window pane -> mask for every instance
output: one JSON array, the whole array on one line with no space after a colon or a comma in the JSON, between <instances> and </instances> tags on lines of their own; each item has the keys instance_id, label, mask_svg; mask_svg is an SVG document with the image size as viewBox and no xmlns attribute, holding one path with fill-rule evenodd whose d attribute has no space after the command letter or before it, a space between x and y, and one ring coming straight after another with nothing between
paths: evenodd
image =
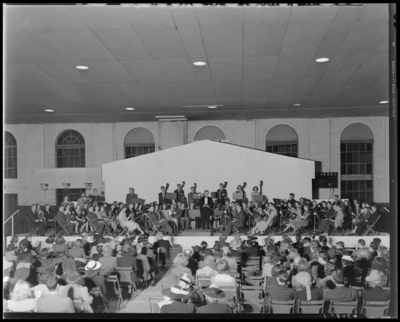
<instances>
[{"instance_id":1,"label":"window pane","mask_svg":"<svg viewBox=\"0 0 400 322\"><path fill-rule=\"evenodd\" d=\"M278 146L273 146L273 152L278 152Z\"/></svg>"},{"instance_id":2,"label":"window pane","mask_svg":"<svg viewBox=\"0 0 400 322\"><path fill-rule=\"evenodd\" d=\"M341 152L346 152L346 143L341 143L340 148L341 146Z\"/></svg>"},{"instance_id":3,"label":"window pane","mask_svg":"<svg viewBox=\"0 0 400 322\"><path fill-rule=\"evenodd\" d=\"M341 167L341 173L342 175L346 175L347 173L346 169L346 165L344 164L342 164Z\"/></svg>"},{"instance_id":4,"label":"window pane","mask_svg":"<svg viewBox=\"0 0 400 322\"><path fill-rule=\"evenodd\" d=\"M348 175L353 174L354 174L353 171L353 165L347 165L347 173Z\"/></svg>"},{"instance_id":5,"label":"window pane","mask_svg":"<svg viewBox=\"0 0 400 322\"><path fill-rule=\"evenodd\" d=\"M371 151L372 153L372 143L367 143L366 146L366 151Z\"/></svg>"},{"instance_id":6,"label":"window pane","mask_svg":"<svg viewBox=\"0 0 400 322\"><path fill-rule=\"evenodd\" d=\"M365 143L360 143L359 146L359 151L363 152L364 150L365 152Z\"/></svg>"},{"instance_id":7,"label":"window pane","mask_svg":"<svg viewBox=\"0 0 400 322\"><path fill-rule=\"evenodd\" d=\"M367 164L366 167L366 174L372 174L372 165L371 164Z\"/></svg>"},{"instance_id":8,"label":"window pane","mask_svg":"<svg viewBox=\"0 0 400 322\"><path fill-rule=\"evenodd\" d=\"M354 199L352 200L356 200L360 201L360 193L359 192L355 192L353 193L353 197Z\"/></svg>"},{"instance_id":9,"label":"window pane","mask_svg":"<svg viewBox=\"0 0 400 322\"><path fill-rule=\"evenodd\" d=\"M297 155L298 149L298 145L296 144L294 145L292 145L292 152L297 154L295 155Z\"/></svg>"},{"instance_id":10,"label":"window pane","mask_svg":"<svg viewBox=\"0 0 400 322\"><path fill-rule=\"evenodd\" d=\"M367 202L371 203L372 201L372 193L371 192L367 192L366 194L366 198Z\"/></svg>"},{"instance_id":11,"label":"window pane","mask_svg":"<svg viewBox=\"0 0 400 322\"><path fill-rule=\"evenodd\" d=\"M366 190L366 186L365 181L360 181L360 191L365 191Z\"/></svg>"},{"instance_id":12,"label":"window pane","mask_svg":"<svg viewBox=\"0 0 400 322\"><path fill-rule=\"evenodd\" d=\"M359 147L358 143L353 143L353 151L359 151Z\"/></svg>"},{"instance_id":13,"label":"window pane","mask_svg":"<svg viewBox=\"0 0 400 322\"><path fill-rule=\"evenodd\" d=\"M351 200L353 200L354 199L353 194L353 192L348 192L347 194L347 198Z\"/></svg>"},{"instance_id":14,"label":"window pane","mask_svg":"<svg viewBox=\"0 0 400 322\"><path fill-rule=\"evenodd\" d=\"M364 164L360 164L360 174L366 174L366 165Z\"/></svg>"},{"instance_id":15,"label":"window pane","mask_svg":"<svg viewBox=\"0 0 400 322\"><path fill-rule=\"evenodd\" d=\"M347 181L347 186L348 190L347 188L348 191L353 191L353 181Z\"/></svg>"},{"instance_id":16,"label":"window pane","mask_svg":"<svg viewBox=\"0 0 400 322\"><path fill-rule=\"evenodd\" d=\"M280 153L284 152L284 146L280 145L278 148L278 150Z\"/></svg>"},{"instance_id":17,"label":"window pane","mask_svg":"<svg viewBox=\"0 0 400 322\"><path fill-rule=\"evenodd\" d=\"M353 144L351 143L347 143L347 152L352 152L353 150Z\"/></svg>"},{"instance_id":18,"label":"window pane","mask_svg":"<svg viewBox=\"0 0 400 322\"><path fill-rule=\"evenodd\" d=\"M272 146L267 146L266 151L268 152L272 152Z\"/></svg>"},{"instance_id":19,"label":"window pane","mask_svg":"<svg viewBox=\"0 0 400 322\"><path fill-rule=\"evenodd\" d=\"M353 181L353 190L355 191L359 191L360 189L359 190L360 186L359 181Z\"/></svg>"},{"instance_id":20,"label":"window pane","mask_svg":"<svg viewBox=\"0 0 400 322\"><path fill-rule=\"evenodd\" d=\"M366 189L368 190L372 190L372 180L367 180L366 183Z\"/></svg>"},{"instance_id":21,"label":"window pane","mask_svg":"<svg viewBox=\"0 0 400 322\"><path fill-rule=\"evenodd\" d=\"M150 151L151 153L155 151L155 147L150 147Z\"/></svg>"},{"instance_id":22,"label":"window pane","mask_svg":"<svg viewBox=\"0 0 400 322\"><path fill-rule=\"evenodd\" d=\"M341 153L341 163L346 163L346 153Z\"/></svg>"},{"instance_id":23,"label":"window pane","mask_svg":"<svg viewBox=\"0 0 400 322\"><path fill-rule=\"evenodd\" d=\"M353 171L354 169L353 174L360 174L360 165L358 164L354 164L353 169Z\"/></svg>"},{"instance_id":24,"label":"window pane","mask_svg":"<svg viewBox=\"0 0 400 322\"><path fill-rule=\"evenodd\" d=\"M342 180L344 181L341 181L341 189L342 193L344 191L346 191L346 181Z\"/></svg>"},{"instance_id":25,"label":"window pane","mask_svg":"<svg viewBox=\"0 0 400 322\"><path fill-rule=\"evenodd\" d=\"M360 153L353 153L353 163L360 163Z\"/></svg>"},{"instance_id":26,"label":"window pane","mask_svg":"<svg viewBox=\"0 0 400 322\"><path fill-rule=\"evenodd\" d=\"M290 152L291 149L290 145L286 145L285 148L285 152Z\"/></svg>"},{"instance_id":27,"label":"window pane","mask_svg":"<svg viewBox=\"0 0 400 322\"><path fill-rule=\"evenodd\" d=\"M372 153L367 153L366 156L366 163L371 164L372 164Z\"/></svg>"},{"instance_id":28,"label":"window pane","mask_svg":"<svg viewBox=\"0 0 400 322\"><path fill-rule=\"evenodd\" d=\"M351 153L347 153L347 163L353 163L353 154Z\"/></svg>"},{"instance_id":29,"label":"window pane","mask_svg":"<svg viewBox=\"0 0 400 322\"><path fill-rule=\"evenodd\" d=\"M131 148L129 147L125 147L125 152L127 158L131 153Z\"/></svg>"},{"instance_id":30,"label":"window pane","mask_svg":"<svg viewBox=\"0 0 400 322\"><path fill-rule=\"evenodd\" d=\"M365 152L361 152L363 153L360 153L360 163L368 163L366 162L367 160L367 154Z\"/></svg>"}]
</instances>

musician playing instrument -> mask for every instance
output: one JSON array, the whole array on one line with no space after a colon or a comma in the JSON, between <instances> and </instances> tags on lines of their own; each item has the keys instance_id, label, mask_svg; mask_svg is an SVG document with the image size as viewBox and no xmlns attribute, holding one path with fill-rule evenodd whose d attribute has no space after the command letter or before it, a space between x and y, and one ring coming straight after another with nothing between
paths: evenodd
<instances>
[{"instance_id":1,"label":"musician playing instrument","mask_svg":"<svg viewBox=\"0 0 400 322\"><path fill-rule=\"evenodd\" d=\"M164 232L169 234L169 235L173 234L173 231L168 222L168 221L161 216L162 211L158 212L160 213L160 218L154 211L154 204L150 204L148 207L148 211L147 214L150 222L154 225L159 225L163 228ZM163 206L164 208L164 203Z\"/></svg>"},{"instance_id":2,"label":"musician playing instrument","mask_svg":"<svg viewBox=\"0 0 400 322\"><path fill-rule=\"evenodd\" d=\"M132 231L137 230L141 232L141 234L144 234L144 232L136 222L128 219L126 213L126 206L124 205L120 211L118 217L120 223L123 227L128 229L129 232L134 232Z\"/></svg>"},{"instance_id":3,"label":"musician playing instrument","mask_svg":"<svg viewBox=\"0 0 400 322\"><path fill-rule=\"evenodd\" d=\"M293 228L293 225L297 225L302 222L303 218L302 213L299 202L297 202L294 204L298 207L297 208L294 206L291 207L291 215L289 218L289 222L283 232L284 233L290 229L288 228Z\"/></svg>"},{"instance_id":4,"label":"musician playing instrument","mask_svg":"<svg viewBox=\"0 0 400 322\"><path fill-rule=\"evenodd\" d=\"M216 203L214 206L213 220L212 221L213 228L215 231L219 229L220 229L220 223L222 216L221 207L222 207L221 203Z\"/></svg>"},{"instance_id":5,"label":"musician playing instrument","mask_svg":"<svg viewBox=\"0 0 400 322\"><path fill-rule=\"evenodd\" d=\"M176 195L175 203L181 202L185 202L187 201L185 196L185 192L184 192L183 188L185 185L185 181L183 181L181 186L181 184L179 184L178 183L177 188L174 192Z\"/></svg>"},{"instance_id":6,"label":"musician playing instrument","mask_svg":"<svg viewBox=\"0 0 400 322\"><path fill-rule=\"evenodd\" d=\"M248 200L246 196L246 192L244 190L245 186L246 188L247 183L245 182L244 181L243 186L238 184L236 193L238 193L242 192L243 194L243 199L237 200L236 201L240 203L244 203L243 202L247 204L248 202Z\"/></svg>"},{"instance_id":7,"label":"musician playing instrument","mask_svg":"<svg viewBox=\"0 0 400 322\"><path fill-rule=\"evenodd\" d=\"M209 197L209 192L210 191L206 190L204 192L204 196L199 200L198 204L200 208L201 216L202 229L210 229L210 218L213 214L213 210L214 204L212 198Z\"/></svg>"},{"instance_id":8,"label":"musician playing instrument","mask_svg":"<svg viewBox=\"0 0 400 322\"><path fill-rule=\"evenodd\" d=\"M36 203L34 213L35 211L35 223L38 227L38 233L40 236L44 236L45 234L46 227L47 225L45 217L43 212L41 211L40 206L41 205L37 204Z\"/></svg>"},{"instance_id":9,"label":"musician playing instrument","mask_svg":"<svg viewBox=\"0 0 400 322\"><path fill-rule=\"evenodd\" d=\"M177 211L174 204L173 203L170 207L170 209L168 209L164 212L164 216L166 220L167 220L171 223L174 223L172 224L174 231L175 235L176 234L179 228L178 224L178 220L176 216L177 215Z\"/></svg>"},{"instance_id":10,"label":"musician playing instrument","mask_svg":"<svg viewBox=\"0 0 400 322\"><path fill-rule=\"evenodd\" d=\"M163 204L165 203L170 204L171 202L171 200L166 198L168 187L169 189L169 183L167 183L165 187L163 186L160 187L161 191L158 196L159 198L159 204Z\"/></svg>"},{"instance_id":11,"label":"musician playing instrument","mask_svg":"<svg viewBox=\"0 0 400 322\"><path fill-rule=\"evenodd\" d=\"M71 225L72 223L75 227L75 232L76 234L80 233L78 231L79 223L76 219L74 214L69 205L66 205L64 209L64 213L66 216L67 220Z\"/></svg>"},{"instance_id":12,"label":"musician playing instrument","mask_svg":"<svg viewBox=\"0 0 400 322\"><path fill-rule=\"evenodd\" d=\"M272 223L275 217L278 216L278 212L273 203L269 203L268 205L268 209L271 210L269 214L268 218L266 222L267 222L267 227L269 227Z\"/></svg>"},{"instance_id":13,"label":"musician playing instrument","mask_svg":"<svg viewBox=\"0 0 400 322\"><path fill-rule=\"evenodd\" d=\"M218 202L222 204L224 204L227 197L227 189L226 191L227 182L224 182L224 184L222 183L219 184L219 188L220 187L217 191L218 197Z\"/></svg>"}]
</instances>

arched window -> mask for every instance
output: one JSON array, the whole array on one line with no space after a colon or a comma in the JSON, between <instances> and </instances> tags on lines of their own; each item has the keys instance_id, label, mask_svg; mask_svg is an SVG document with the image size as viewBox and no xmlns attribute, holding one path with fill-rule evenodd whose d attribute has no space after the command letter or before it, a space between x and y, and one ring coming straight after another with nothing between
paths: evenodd
<instances>
[{"instance_id":1,"label":"arched window","mask_svg":"<svg viewBox=\"0 0 400 322\"><path fill-rule=\"evenodd\" d=\"M5 158L4 173L5 179L17 179L17 143L15 137L10 133L6 131L5 134Z\"/></svg>"},{"instance_id":2,"label":"arched window","mask_svg":"<svg viewBox=\"0 0 400 322\"><path fill-rule=\"evenodd\" d=\"M267 135L266 142L266 151L272 153L284 155L288 156L297 157L298 155L298 138L297 134L294 129L289 126L285 125L277 125L270 130Z\"/></svg>"},{"instance_id":3,"label":"arched window","mask_svg":"<svg viewBox=\"0 0 400 322\"><path fill-rule=\"evenodd\" d=\"M64 168L85 167L85 142L83 136L79 132L72 130L67 130L60 134L56 144L57 168Z\"/></svg>"},{"instance_id":4,"label":"arched window","mask_svg":"<svg viewBox=\"0 0 400 322\"><path fill-rule=\"evenodd\" d=\"M341 136L341 198L347 198L351 200L357 200L360 202L372 202L373 198L373 144L373 135L371 130L366 125L360 124L352 124L345 129Z\"/></svg>"},{"instance_id":5,"label":"arched window","mask_svg":"<svg viewBox=\"0 0 400 322\"><path fill-rule=\"evenodd\" d=\"M125 147L125 157L126 159L154 152L155 150L155 143L153 135L150 131L144 128L135 128L128 133L125 139L124 145Z\"/></svg>"},{"instance_id":6,"label":"arched window","mask_svg":"<svg viewBox=\"0 0 400 322\"><path fill-rule=\"evenodd\" d=\"M200 141L201 140L217 140L215 141L222 140L226 140L224 133L218 128L214 126L206 126L199 130L196 135L194 140Z\"/></svg>"}]
</instances>

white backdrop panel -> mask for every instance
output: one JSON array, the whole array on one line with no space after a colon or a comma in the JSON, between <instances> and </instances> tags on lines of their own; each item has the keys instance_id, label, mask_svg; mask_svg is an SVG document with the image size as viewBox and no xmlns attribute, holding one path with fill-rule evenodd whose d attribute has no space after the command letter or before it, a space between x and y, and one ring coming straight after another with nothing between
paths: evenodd
<instances>
[{"instance_id":1,"label":"white backdrop panel","mask_svg":"<svg viewBox=\"0 0 400 322\"><path fill-rule=\"evenodd\" d=\"M103 165L102 170L103 180L106 186L106 201L124 201L129 187L133 186L140 199L144 198L148 202L158 200L158 194L161 186L170 183L169 193L175 191L177 183L186 182L185 190L186 194L190 191L190 187L196 182L198 186L198 191L202 192L207 189L212 192L217 190L221 182L228 181L228 196L232 198L232 192L236 191L237 185L247 181L246 192L250 195L253 186L258 186L260 179L264 181L263 193L270 198L288 198L288 193L293 192L299 197L311 198L312 192L311 186L316 164L312 161L282 156L233 145L204 140L154 153L125 160L118 161Z\"/></svg>"}]
</instances>

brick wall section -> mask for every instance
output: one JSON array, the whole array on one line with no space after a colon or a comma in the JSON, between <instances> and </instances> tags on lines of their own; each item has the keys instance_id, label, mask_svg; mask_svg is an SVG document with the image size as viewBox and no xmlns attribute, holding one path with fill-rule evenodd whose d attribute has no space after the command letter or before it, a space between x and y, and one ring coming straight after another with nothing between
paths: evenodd
<instances>
[{"instance_id":1,"label":"brick wall section","mask_svg":"<svg viewBox=\"0 0 400 322\"><path fill-rule=\"evenodd\" d=\"M125 123L98 123L6 125L6 130L13 134L17 140L18 152L18 179L5 179L5 193L18 193L19 205L27 205L44 202L44 194L35 183L35 169L48 168L55 168L56 164L55 153L55 146L58 136L65 130L72 129L81 133L85 139L86 149L86 167L101 167L102 164L125 158L124 141L127 134L134 128L141 127L148 129L154 136L156 151L160 148L167 149L184 144L184 122L127 122ZM285 124L292 127L297 133L299 140L299 157L322 162L322 170L340 172L340 138L343 131L349 124L360 123L367 125L373 133L374 139L374 202L389 202L389 168L388 117L358 117L358 118L306 119L270 119L248 120L194 121L187 122L188 142L193 142L196 134L200 129L206 126L216 126L223 132L227 140L239 145L265 150L266 138L269 131L276 125ZM49 189L46 193L46 202L55 204L55 190ZM330 193L329 189L320 189L320 198L328 198ZM340 188L334 192L340 194ZM159 133L161 139L159 143Z\"/></svg>"}]
</instances>

